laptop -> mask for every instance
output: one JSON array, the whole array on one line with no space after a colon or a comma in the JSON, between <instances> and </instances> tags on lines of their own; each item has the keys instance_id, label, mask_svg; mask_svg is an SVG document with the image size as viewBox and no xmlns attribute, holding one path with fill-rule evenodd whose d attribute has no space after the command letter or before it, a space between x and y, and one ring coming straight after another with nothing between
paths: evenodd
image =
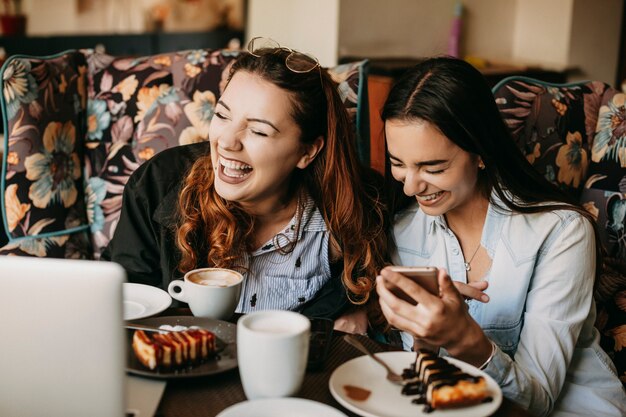
<instances>
[{"instance_id":1,"label":"laptop","mask_svg":"<svg viewBox=\"0 0 626 417\"><path fill-rule=\"evenodd\" d=\"M124 270L117 264L109 262L0 256L0 372L0 416L24 417L37 416L62 416L121 417L127 415L126 384L144 389L141 380L130 380L125 374L126 352L126 334L123 326L122 285L126 278ZM164 382L159 388L157 405L164 388Z\"/></svg>"}]
</instances>

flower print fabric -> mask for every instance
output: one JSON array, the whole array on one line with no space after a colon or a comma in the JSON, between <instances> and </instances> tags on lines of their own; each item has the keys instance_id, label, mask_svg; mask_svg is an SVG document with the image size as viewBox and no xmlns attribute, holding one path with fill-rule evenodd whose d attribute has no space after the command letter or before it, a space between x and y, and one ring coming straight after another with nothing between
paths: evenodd
<instances>
[{"instance_id":1,"label":"flower print fabric","mask_svg":"<svg viewBox=\"0 0 626 417\"><path fill-rule=\"evenodd\" d=\"M92 234L101 230L104 224L104 213L101 204L106 194L106 185L105 181L98 177L90 177L86 190L87 210L87 216Z\"/></svg>"},{"instance_id":2,"label":"flower print fabric","mask_svg":"<svg viewBox=\"0 0 626 417\"><path fill-rule=\"evenodd\" d=\"M598 162L605 158L618 162L622 168L626 168L626 108L625 103L626 99L626 95L622 94L616 94L608 103L600 108L598 120L597 131L592 150L592 161Z\"/></svg>"},{"instance_id":3,"label":"flower print fabric","mask_svg":"<svg viewBox=\"0 0 626 417\"><path fill-rule=\"evenodd\" d=\"M559 169L557 180L558 182L578 188L581 184L586 176L588 166L587 153L583 146L581 132L568 132L566 138L566 143L559 148L555 162Z\"/></svg>"},{"instance_id":4,"label":"flower print fabric","mask_svg":"<svg viewBox=\"0 0 626 417\"><path fill-rule=\"evenodd\" d=\"M110 126L111 116L107 109L107 103L102 100L93 100L88 102L87 111L87 136L89 140L101 140L103 136L103 131Z\"/></svg>"},{"instance_id":5,"label":"flower print fabric","mask_svg":"<svg viewBox=\"0 0 626 417\"><path fill-rule=\"evenodd\" d=\"M66 209L76 201L77 195L77 189L75 183L81 176L81 163L74 148L76 137L76 129L69 121L64 124L52 122L44 130L42 152L31 155L27 157L24 164L26 169L26 178L34 182L30 185L29 197L37 208L45 208L52 202L60 201Z\"/></svg>"},{"instance_id":6,"label":"flower print fabric","mask_svg":"<svg viewBox=\"0 0 626 417\"><path fill-rule=\"evenodd\" d=\"M2 221L12 242L0 250L0 254L14 253L35 256L49 256L53 253L63 256L66 244L71 238L62 231L86 224L82 174L84 146L83 128L86 115L87 81L87 62L80 52L69 52L47 59L9 58L3 74L3 98L8 123L5 130L6 162L2 173L4 181L4 217Z\"/></svg>"},{"instance_id":7,"label":"flower print fabric","mask_svg":"<svg viewBox=\"0 0 626 417\"><path fill-rule=\"evenodd\" d=\"M505 122L518 146L532 165L549 181L576 199L581 193L589 169L590 144L593 137L588 134L589 130L586 124L587 106L597 105L603 92L596 83L567 86L553 86L542 82L534 83L526 79L510 80L495 91L496 102Z\"/></svg>"},{"instance_id":8,"label":"flower print fabric","mask_svg":"<svg viewBox=\"0 0 626 417\"><path fill-rule=\"evenodd\" d=\"M29 104L37 98L38 94L37 85L35 80L31 73L31 63L27 60L18 60L11 61L3 74L3 80L4 86L3 91L6 107L8 120L14 118L18 110L22 104Z\"/></svg>"},{"instance_id":9,"label":"flower print fabric","mask_svg":"<svg viewBox=\"0 0 626 417\"><path fill-rule=\"evenodd\" d=\"M11 184L5 191L5 204L7 215L8 228L9 232L13 231L25 217L27 212L30 210L31 204L26 203L22 203L17 195L17 184Z\"/></svg>"},{"instance_id":10,"label":"flower print fabric","mask_svg":"<svg viewBox=\"0 0 626 417\"><path fill-rule=\"evenodd\" d=\"M184 111L187 117L196 131L198 136L204 140L208 140L209 124L214 112L216 102L216 98L214 93L210 91L200 92L201 91L196 91L193 96L193 101L184 106Z\"/></svg>"}]
</instances>

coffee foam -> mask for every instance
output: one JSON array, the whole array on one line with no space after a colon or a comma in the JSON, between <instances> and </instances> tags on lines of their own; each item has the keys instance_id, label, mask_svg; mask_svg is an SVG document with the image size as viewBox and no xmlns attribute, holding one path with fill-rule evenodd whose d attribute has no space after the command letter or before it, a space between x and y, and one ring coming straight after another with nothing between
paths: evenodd
<instances>
[{"instance_id":1,"label":"coffee foam","mask_svg":"<svg viewBox=\"0 0 626 417\"><path fill-rule=\"evenodd\" d=\"M188 279L195 284L213 287L228 287L239 283L241 279L238 275L232 272L221 270L215 270L211 271L200 271L189 276Z\"/></svg>"}]
</instances>

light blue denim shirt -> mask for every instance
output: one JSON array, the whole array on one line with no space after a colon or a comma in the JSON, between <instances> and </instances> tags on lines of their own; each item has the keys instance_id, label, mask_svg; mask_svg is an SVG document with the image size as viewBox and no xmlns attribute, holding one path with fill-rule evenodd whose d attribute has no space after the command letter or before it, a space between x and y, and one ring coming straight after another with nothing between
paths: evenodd
<instances>
[{"instance_id":1,"label":"light blue denim shirt","mask_svg":"<svg viewBox=\"0 0 626 417\"><path fill-rule=\"evenodd\" d=\"M490 204L482 234L481 243L493 261L484 279L490 283L486 293L491 297L488 303L468 301L470 314L498 347L494 358L484 370L501 386L504 396L537 415L574 416L621 416L626 414L626 395L610 359L598 344L599 334L594 325L596 313L592 296L595 267L595 243L592 226L579 214L570 210L533 214L514 214ZM454 281L468 282L459 240L448 227L443 216L432 217L425 214L415 204L395 217L394 234L397 251L394 255L394 263L405 266L434 266L446 269Z\"/></svg>"}]
</instances>

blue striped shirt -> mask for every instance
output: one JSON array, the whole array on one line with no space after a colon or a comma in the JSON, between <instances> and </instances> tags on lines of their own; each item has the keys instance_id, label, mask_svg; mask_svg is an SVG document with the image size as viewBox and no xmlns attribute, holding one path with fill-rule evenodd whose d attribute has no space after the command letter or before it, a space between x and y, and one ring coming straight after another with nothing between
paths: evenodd
<instances>
[{"instance_id":1,"label":"blue striped shirt","mask_svg":"<svg viewBox=\"0 0 626 417\"><path fill-rule=\"evenodd\" d=\"M235 312L244 313L269 309L274 309L298 311L306 302L310 301L331 277L329 258L329 235L324 219L311 198L307 197L306 201L298 210L285 229L267 242L260 248L250 254L245 254L248 271L243 273L244 279L240 301ZM282 251L295 241L294 250L286 254ZM303 210L299 233L297 225L300 210Z\"/></svg>"}]
</instances>

